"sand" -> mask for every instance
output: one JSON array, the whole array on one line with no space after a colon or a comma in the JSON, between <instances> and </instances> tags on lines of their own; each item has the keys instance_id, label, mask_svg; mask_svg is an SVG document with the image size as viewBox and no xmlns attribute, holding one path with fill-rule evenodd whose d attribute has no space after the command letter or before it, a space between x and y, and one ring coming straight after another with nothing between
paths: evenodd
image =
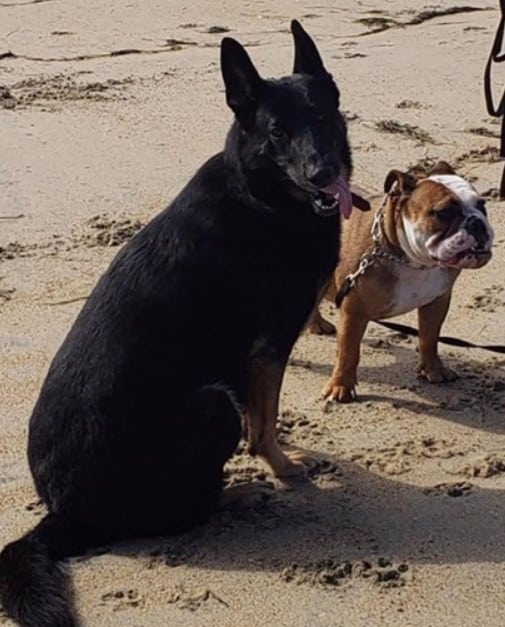
<instances>
[{"instance_id":1,"label":"sand","mask_svg":"<svg viewBox=\"0 0 505 627\"><path fill-rule=\"evenodd\" d=\"M482 91L483 68L498 19L498 2L483 0L468 2L480 11L455 10L451 2L436 6L448 14L435 16L414 0L315 2L154 1L1 0L0 5L0 355L0 545L28 530L43 513L32 486L25 455L28 418L48 365L93 285L123 242L170 201L204 159L221 149L231 116L225 104L218 62L222 31L243 41L265 77L289 73L293 62L288 20L298 17L315 38L340 88L354 152L356 182L366 189L380 190L387 171L432 159L446 159L490 198L487 209L496 232L494 258L483 270L464 272L458 281L444 333L483 343L503 343L505 324L504 254L505 214L495 197L502 166L498 161L498 123L486 115ZM359 376L359 402L348 405L326 404L319 395L334 360L334 338L304 335L295 346L282 395L280 437L285 446L306 450L321 459L319 469L305 482L274 484L265 466L241 452L230 464L229 479L266 481L245 502L218 513L209 525L178 538L122 545L70 563L85 626L342 626L351 627L504 625L505 547L505 358L478 350L440 348L445 361L461 375L455 383L435 386L417 379L415 341L371 325L364 341Z\"/></svg>"}]
</instances>

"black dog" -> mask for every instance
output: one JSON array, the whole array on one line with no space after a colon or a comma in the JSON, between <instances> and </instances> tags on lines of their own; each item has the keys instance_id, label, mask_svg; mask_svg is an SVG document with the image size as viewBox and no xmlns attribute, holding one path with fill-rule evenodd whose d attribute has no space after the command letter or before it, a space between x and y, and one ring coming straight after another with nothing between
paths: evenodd
<instances>
[{"instance_id":1,"label":"black dog","mask_svg":"<svg viewBox=\"0 0 505 627\"><path fill-rule=\"evenodd\" d=\"M338 111L339 93L310 38L296 21L292 23L295 49L294 75L277 80L262 80L241 45L228 37L222 41L221 61L227 101L236 116L223 151L204 164L176 199L121 250L94 290L51 365L30 421L28 455L35 486L50 511L33 530L4 549L0 557L0 592L5 610L20 624L31 627L69 627L77 624L64 572L57 561L93 546L124 538L172 534L204 521L217 504L222 490L223 466L233 453L241 435L241 414L247 414L251 450L267 459L276 475L298 472L303 466L282 453L274 436L281 379L290 351L337 262L341 210L346 216L352 208L347 182L352 167L344 120Z\"/></svg>"}]
</instances>

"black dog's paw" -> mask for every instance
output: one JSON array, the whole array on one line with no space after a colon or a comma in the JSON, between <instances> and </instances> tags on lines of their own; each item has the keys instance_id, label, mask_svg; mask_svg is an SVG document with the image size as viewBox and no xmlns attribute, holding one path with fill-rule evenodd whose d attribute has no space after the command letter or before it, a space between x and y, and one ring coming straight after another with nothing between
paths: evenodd
<instances>
[{"instance_id":1,"label":"black dog's paw","mask_svg":"<svg viewBox=\"0 0 505 627\"><path fill-rule=\"evenodd\" d=\"M224 490L221 499L221 508L231 508L250 509L262 505L271 499L274 495L276 491L273 482L269 481L257 481L250 483L240 483L229 487Z\"/></svg>"}]
</instances>

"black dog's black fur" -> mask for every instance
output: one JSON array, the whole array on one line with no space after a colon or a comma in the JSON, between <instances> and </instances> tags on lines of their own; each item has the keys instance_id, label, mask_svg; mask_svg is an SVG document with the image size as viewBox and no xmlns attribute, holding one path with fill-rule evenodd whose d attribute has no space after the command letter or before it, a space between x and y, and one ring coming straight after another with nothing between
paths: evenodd
<instances>
[{"instance_id":1,"label":"black dog's black fur","mask_svg":"<svg viewBox=\"0 0 505 627\"><path fill-rule=\"evenodd\" d=\"M125 538L177 533L205 520L216 507L222 489L223 467L235 450L241 434L241 413L247 404L250 359L256 355L287 358L325 283L338 261L339 216L322 217L313 210L312 194L341 172L350 175L351 162L344 121L338 111L338 90L323 65L312 41L298 23L294 21L295 73L286 79L261 80L241 45L228 38L222 43L222 68L229 104L236 116L223 151L204 164L175 200L122 249L98 283L52 363L30 421L28 457L37 490L50 513L27 535L5 547L0 557L0 593L7 614L26 627L69 627L78 625L67 580L57 561L93 546Z\"/></svg>"}]
</instances>

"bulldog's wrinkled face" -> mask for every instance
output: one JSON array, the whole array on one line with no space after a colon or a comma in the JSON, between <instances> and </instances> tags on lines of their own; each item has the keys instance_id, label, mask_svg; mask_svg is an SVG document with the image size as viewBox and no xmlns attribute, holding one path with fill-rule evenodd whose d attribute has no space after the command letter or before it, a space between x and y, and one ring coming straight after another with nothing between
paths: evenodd
<instances>
[{"instance_id":1,"label":"bulldog's wrinkled face","mask_svg":"<svg viewBox=\"0 0 505 627\"><path fill-rule=\"evenodd\" d=\"M412 190L410 196L402 205L401 219L403 228L399 236L401 246L412 261L421 265L461 268L480 268L490 260L494 233L487 219L484 202L471 184L461 177L454 174L435 174L418 181Z\"/></svg>"}]
</instances>

